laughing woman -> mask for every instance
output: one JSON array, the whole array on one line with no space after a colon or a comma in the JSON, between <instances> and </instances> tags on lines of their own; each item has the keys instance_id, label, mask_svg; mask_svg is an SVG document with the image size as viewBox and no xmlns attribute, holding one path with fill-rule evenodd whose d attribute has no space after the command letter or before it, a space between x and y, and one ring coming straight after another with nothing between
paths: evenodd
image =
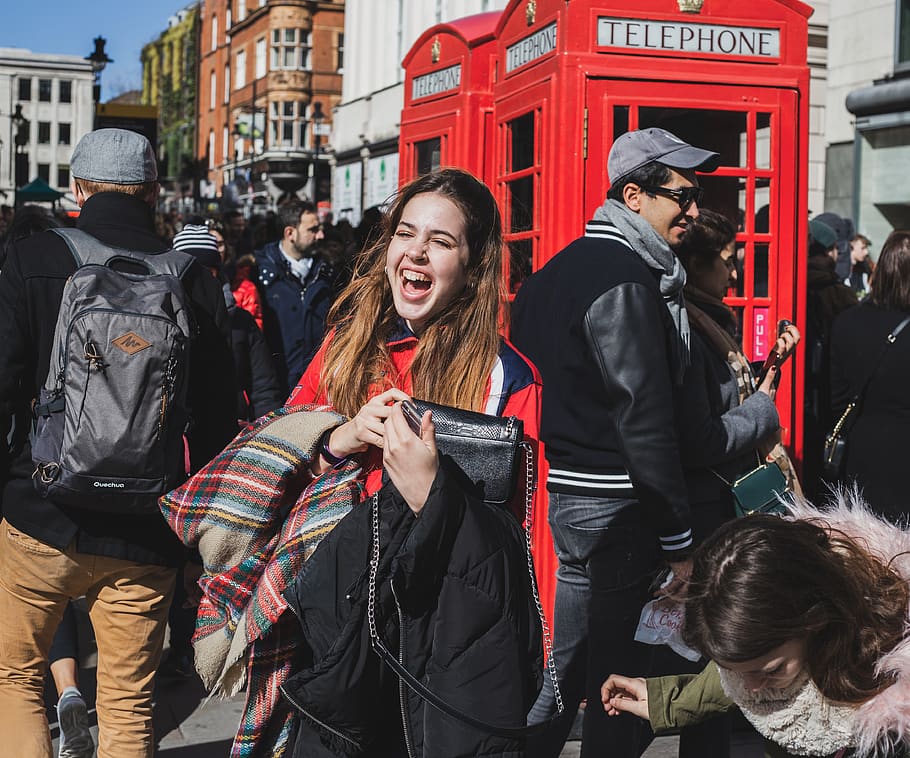
<instances>
[{"instance_id":1,"label":"laughing woman","mask_svg":"<svg viewBox=\"0 0 910 758\"><path fill-rule=\"evenodd\" d=\"M435 428L428 412L417 435L409 430L400 403L413 397L459 408L522 419L526 436L537 442L540 380L535 369L499 333L504 304L501 270L502 236L499 212L489 189L465 171L445 169L422 176L400 190L388 213L381 239L359 257L352 280L329 313L330 333L287 403L328 404L349 419L324 435L311 471L316 476L356 455L361 465L368 495L379 493L378 512L384 550L393 551L394 613L380 618L382 595L376 597L377 632L401 653L402 663L438 695L473 717L504 725L521 724L541 685L540 625L532 600L521 526L505 509L484 506L463 493L435 446ZM371 549L355 519L334 529L308 563L291 601L313 654L311 663L295 674L283 690L300 714L294 758L356 753L364 756L523 755L523 739L494 736L443 716L411 692L369 651L351 661L363 634L356 615L364 600L364 562Z\"/></svg>"}]
</instances>

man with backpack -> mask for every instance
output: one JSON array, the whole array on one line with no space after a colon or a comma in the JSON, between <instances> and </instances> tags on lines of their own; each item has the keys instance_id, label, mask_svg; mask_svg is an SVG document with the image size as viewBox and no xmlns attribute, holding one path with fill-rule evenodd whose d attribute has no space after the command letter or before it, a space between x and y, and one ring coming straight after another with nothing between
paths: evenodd
<instances>
[{"instance_id":1,"label":"man with backpack","mask_svg":"<svg viewBox=\"0 0 910 758\"><path fill-rule=\"evenodd\" d=\"M225 302L219 284L202 268L155 236L153 213L158 190L155 154L145 137L120 129L101 129L82 138L71 156L72 190L81 210L76 230L37 234L13 246L0 276L0 438L6 437L11 417L31 408L36 421L31 442L11 451L0 445L0 482L4 520L0 526L0 732L19 756L49 758L51 747L43 700L43 680L50 643L68 599L85 595L98 647L97 698L100 756L153 756L152 688L163 645L168 609L183 548L156 508L157 497L185 477L187 464L198 469L225 445L236 431L234 375Z\"/></svg>"}]
</instances>

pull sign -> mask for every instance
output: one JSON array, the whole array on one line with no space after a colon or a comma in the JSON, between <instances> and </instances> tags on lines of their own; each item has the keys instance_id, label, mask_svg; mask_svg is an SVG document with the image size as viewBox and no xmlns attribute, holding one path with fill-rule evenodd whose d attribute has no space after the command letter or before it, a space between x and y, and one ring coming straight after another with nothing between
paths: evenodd
<instances>
[{"instance_id":1,"label":"pull sign","mask_svg":"<svg viewBox=\"0 0 910 758\"><path fill-rule=\"evenodd\" d=\"M693 54L706 54L767 59L776 59L780 57L780 29L766 28L741 27L673 21L662 21L613 17L599 17L597 28L597 45L601 47L642 50L658 52L672 51Z\"/></svg>"}]
</instances>

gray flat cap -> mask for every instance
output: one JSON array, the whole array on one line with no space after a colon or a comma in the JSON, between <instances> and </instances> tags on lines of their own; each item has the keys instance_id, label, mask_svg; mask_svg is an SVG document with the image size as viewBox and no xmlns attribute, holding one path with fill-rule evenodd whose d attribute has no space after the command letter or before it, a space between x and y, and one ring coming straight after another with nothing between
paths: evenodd
<instances>
[{"instance_id":1,"label":"gray flat cap","mask_svg":"<svg viewBox=\"0 0 910 758\"><path fill-rule=\"evenodd\" d=\"M712 171L717 168L720 158L718 153L693 147L668 131L657 127L623 133L615 140L611 148L608 159L608 177L611 184L626 175L652 162L658 162L675 169L697 169L703 171Z\"/></svg>"},{"instance_id":2,"label":"gray flat cap","mask_svg":"<svg viewBox=\"0 0 910 758\"><path fill-rule=\"evenodd\" d=\"M91 181L127 185L154 181L158 179L157 164L153 148L147 138L139 133L123 129L107 128L90 132L81 138L73 152L70 166L72 177Z\"/></svg>"}]
</instances>

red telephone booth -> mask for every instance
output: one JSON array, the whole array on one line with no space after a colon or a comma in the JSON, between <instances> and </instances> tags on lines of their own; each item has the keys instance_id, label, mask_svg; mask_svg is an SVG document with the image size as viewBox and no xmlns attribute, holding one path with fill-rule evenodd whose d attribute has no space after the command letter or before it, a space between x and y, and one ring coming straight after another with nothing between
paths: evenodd
<instances>
[{"instance_id":1,"label":"red telephone booth","mask_svg":"<svg viewBox=\"0 0 910 758\"><path fill-rule=\"evenodd\" d=\"M494 93L495 142L493 178L507 228L510 253L506 275L510 290L516 292L523 279L583 232L583 224L604 200L608 186L606 159L614 138L627 130L660 125L695 145L721 153L721 168L699 179L706 190L703 205L742 221L739 244L745 273L727 301L741 317L745 352L761 360L773 340L774 325L783 317L804 325L808 145L809 71L806 63L809 6L795 0L667 0L641 0L633 5L615 0L512 0L503 12L496 33L498 49ZM784 441L802 454L802 350L792 372L786 372L776 401L786 430Z\"/></svg>"},{"instance_id":2,"label":"red telephone booth","mask_svg":"<svg viewBox=\"0 0 910 758\"><path fill-rule=\"evenodd\" d=\"M489 182L493 154L485 147L492 142L492 55L495 49L494 32L501 12L489 12L475 15L429 28L414 44L404 59L405 79L405 103L402 111L399 144L399 176L401 184L441 166L458 166Z\"/></svg>"}]
</instances>

